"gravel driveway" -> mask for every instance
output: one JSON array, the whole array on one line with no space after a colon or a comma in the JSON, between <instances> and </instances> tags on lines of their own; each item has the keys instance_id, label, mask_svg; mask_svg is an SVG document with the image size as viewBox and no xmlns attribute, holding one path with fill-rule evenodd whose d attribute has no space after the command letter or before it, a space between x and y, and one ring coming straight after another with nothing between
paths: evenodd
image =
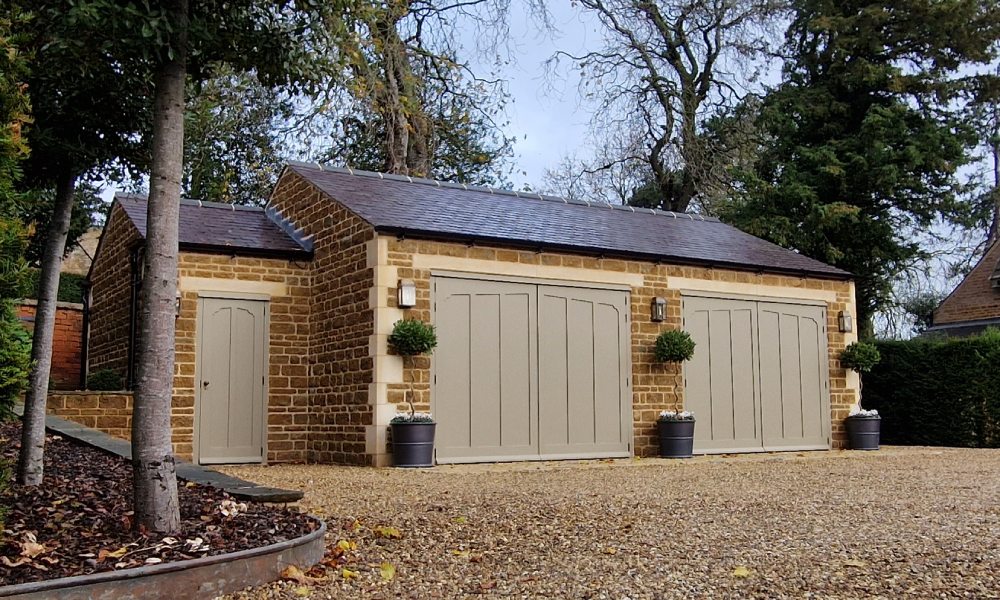
<instances>
[{"instance_id":1,"label":"gravel driveway","mask_svg":"<svg viewBox=\"0 0 1000 600\"><path fill-rule=\"evenodd\" d=\"M342 539L356 543L346 580L341 570L317 586L283 583L238 594L238 598L349 598L508 596L566 598L772 598L937 597L1000 598L1000 450L889 449L876 453L833 452L702 458L672 462L659 459L444 467L426 470L296 466L226 468L226 472L258 482L306 490L303 508L328 520L331 545ZM386 562L396 568L392 580L384 581L379 567Z\"/></svg>"}]
</instances>

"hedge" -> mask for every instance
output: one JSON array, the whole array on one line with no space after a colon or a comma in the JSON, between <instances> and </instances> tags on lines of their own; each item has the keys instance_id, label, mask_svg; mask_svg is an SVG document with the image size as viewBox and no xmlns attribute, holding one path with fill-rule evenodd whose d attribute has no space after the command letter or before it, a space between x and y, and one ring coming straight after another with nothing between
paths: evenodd
<instances>
[{"instance_id":1,"label":"hedge","mask_svg":"<svg viewBox=\"0 0 1000 600\"><path fill-rule=\"evenodd\" d=\"M86 278L85 276L71 273L61 273L57 296L57 300L61 302L82 303L84 293ZM32 299L37 299L40 269L29 269L29 281L27 298Z\"/></svg>"},{"instance_id":2,"label":"hedge","mask_svg":"<svg viewBox=\"0 0 1000 600\"><path fill-rule=\"evenodd\" d=\"M883 341L876 343L883 360L870 373L864 376L863 407L877 409L882 417L882 442L888 444L1000 448L1000 330L990 330L980 336L961 339L920 339L904 341Z\"/></svg>"}]
</instances>

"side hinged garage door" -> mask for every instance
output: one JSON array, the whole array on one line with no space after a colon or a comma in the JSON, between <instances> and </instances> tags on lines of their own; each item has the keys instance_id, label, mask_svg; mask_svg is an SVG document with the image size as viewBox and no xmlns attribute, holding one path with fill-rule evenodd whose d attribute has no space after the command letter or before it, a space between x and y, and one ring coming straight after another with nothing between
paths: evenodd
<instances>
[{"instance_id":1,"label":"side hinged garage door","mask_svg":"<svg viewBox=\"0 0 1000 600\"><path fill-rule=\"evenodd\" d=\"M438 462L453 462L627 456L631 453L631 402L629 392L629 348L628 293L624 291L436 276L434 280L434 320L440 343L434 354L432 403L438 426L435 447Z\"/></svg>"},{"instance_id":2,"label":"side hinged garage door","mask_svg":"<svg viewBox=\"0 0 1000 600\"><path fill-rule=\"evenodd\" d=\"M685 404L696 415L695 452L735 452L812 449L828 449L830 442L830 422L826 312L822 306L777 302L685 296L683 300L684 327L696 342L694 357L685 366Z\"/></svg>"}]
</instances>

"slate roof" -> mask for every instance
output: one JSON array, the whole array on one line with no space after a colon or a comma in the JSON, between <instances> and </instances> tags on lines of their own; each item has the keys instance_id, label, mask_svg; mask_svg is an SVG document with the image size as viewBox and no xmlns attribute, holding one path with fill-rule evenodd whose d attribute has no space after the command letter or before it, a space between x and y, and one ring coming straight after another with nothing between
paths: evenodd
<instances>
[{"instance_id":1,"label":"slate roof","mask_svg":"<svg viewBox=\"0 0 1000 600\"><path fill-rule=\"evenodd\" d=\"M183 250L294 258L307 258L312 255L308 243L296 241L281 224L271 220L262 208L184 199L181 203L179 218L179 247ZM143 238L146 236L147 214L147 197L128 194L116 194L115 201L120 204Z\"/></svg>"},{"instance_id":2,"label":"slate roof","mask_svg":"<svg viewBox=\"0 0 1000 600\"><path fill-rule=\"evenodd\" d=\"M287 167L359 216L380 232L413 237L496 244L606 256L811 276L835 279L850 279L849 273L748 234L712 218L608 204L595 204L530 193L506 191L303 163L290 163Z\"/></svg>"}]
</instances>

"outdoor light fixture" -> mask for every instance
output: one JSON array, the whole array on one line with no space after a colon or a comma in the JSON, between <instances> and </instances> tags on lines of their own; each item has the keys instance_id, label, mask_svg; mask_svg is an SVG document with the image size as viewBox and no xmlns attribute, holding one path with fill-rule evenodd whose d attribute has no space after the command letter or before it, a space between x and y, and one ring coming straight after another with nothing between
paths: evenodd
<instances>
[{"instance_id":1,"label":"outdoor light fixture","mask_svg":"<svg viewBox=\"0 0 1000 600\"><path fill-rule=\"evenodd\" d=\"M665 320L666 316L666 310L667 302L665 298L661 297L654 297L651 306L651 320L654 322L661 322Z\"/></svg>"},{"instance_id":2,"label":"outdoor light fixture","mask_svg":"<svg viewBox=\"0 0 1000 600\"><path fill-rule=\"evenodd\" d=\"M175 295L175 318L179 317L181 313L181 292L178 290Z\"/></svg>"},{"instance_id":3,"label":"outdoor light fixture","mask_svg":"<svg viewBox=\"0 0 1000 600\"><path fill-rule=\"evenodd\" d=\"M413 308L416 304L416 289L414 281L407 279L403 279L398 281L397 292L397 304L399 308Z\"/></svg>"},{"instance_id":4,"label":"outdoor light fixture","mask_svg":"<svg viewBox=\"0 0 1000 600\"><path fill-rule=\"evenodd\" d=\"M839 331L843 333L853 332L853 323L851 315L843 311L839 311L838 317Z\"/></svg>"}]
</instances>

